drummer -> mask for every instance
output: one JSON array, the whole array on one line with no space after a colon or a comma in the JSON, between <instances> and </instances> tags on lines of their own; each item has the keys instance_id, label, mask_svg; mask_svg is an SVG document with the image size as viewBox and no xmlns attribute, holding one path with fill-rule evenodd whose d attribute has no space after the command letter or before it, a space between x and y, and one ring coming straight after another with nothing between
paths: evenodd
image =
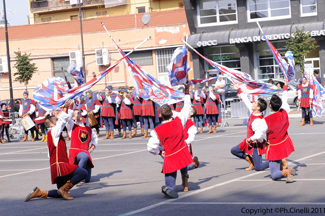
<instances>
[{"instance_id":1,"label":"drummer","mask_svg":"<svg viewBox=\"0 0 325 216\"><path fill-rule=\"evenodd\" d=\"M5 143L4 140L4 133L6 133L7 138L7 142L11 142L9 134L9 125L11 124L11 120L9 118L9 109L8 111L6 103L2 103L1 106L1 110L3 114L3 122L1 126L1 140L0 144L4 144Z\"/></svg>"},{"instance_id":2,"label":"drummer","mask_svg":"<svg viewBox=\"0 0 325 216\"><path fill-rule=\"evenodd\" d=\"M19 112L19 116L23 118L27 116L29 116L32 120L34 123L35 117L35 111L36 107L35 102L34 100L28 98L28 93L26 90L23 94L23 100L20 101ZM23 142L29 141L28 140L28 131L32 132L31 133L32 141L35 141L34 136L35 126L32 127L32 128L26 131L25 129L25 132L24 139L20 141Z\"/></svg>"},{"instance_id":3,"label":"drummer","mask_svg":"<svg viewBox=\"0 0 325 216\"><path fill-rule=\"evenodd\" d=\"M41 138L40 142L47 142L47 129L44 123L45 122L45 118L48 113L49 115L49 112L48 112L41 107L39 103L37 103L36 106L37 111L36 112L36 116L37 118L35 120L36 124L40 127L42 135L42 140Z\"/></svg>"},{"instance_id":4,"label":"drummer","mask_svg":"<svg viewBox=\"0 0 325 216\"><path fill-rule=\"evenodd\" d=\"M90 90L88 90L87 93L87 98L84 103L85 103L86 111L85 109L82 113L82 116L86 116L88 117L88 121L87 125L91 127L91 128L95 128L97 133L97 137L99 137L99 126L98 122L100 122L100 108L101 104L97 98L97 97L93 96L93 92ZM97 121L97 124L93 125L89 125L89 113L90 113L92 112Z\"/></svg>"}]
</instances>

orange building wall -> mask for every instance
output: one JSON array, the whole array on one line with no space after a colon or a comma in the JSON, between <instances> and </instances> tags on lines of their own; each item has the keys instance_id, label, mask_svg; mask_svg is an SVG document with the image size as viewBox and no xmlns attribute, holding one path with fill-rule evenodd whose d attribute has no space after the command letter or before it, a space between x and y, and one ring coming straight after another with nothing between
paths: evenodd
<instances>
[{"instance_id":1,"label":"orange building wall","mask_svg":"<svg viewBox=\"0 0 325 216\"><path fill-rule=\"evenodd\" d=\"M14 40L10 40L11 70L12 75L16 72L16 69L13 67L15 63L15 51L31 53L32 62L37 64L38 70L34 75L28 86L31 98L33 89L48 78L53 76L52 57L68 56L70 51L75 51L81 48L81 43L80 34L75 35L70 35L47 37L28 39ZM184 35L189 33L188 24L183 24L174 26L152 27L140 29L135 29L116 31L112 31L111 35L121 48L125 50L130 50L150 35L152 38L138 49L153 49L153 66L143 66L144 69L153 76L157 78L157 66L155 49L167 48L173 46L183 46L180 39L184 39ZM107 67L96 65L95 49L102 48L108 48L111 52L111 65L115 63L120 58L120 54L116 52L116 49L111 40L106 32L98 32L84 34L85 58L85 62L87 73L87 82L92 78L92 72L98 74L106 69ZM106 76L106 83L112 83L113 86L133 86L134 84L123 62L121 62L111 73ZM0 100L6 99L10 98L9 91L9 80L8 73L5 73L0 76ZM14 98L21 98L22 94L25 89L24 85L14 81L13 82ZM91 90L100 90L105 88L105 78L96 85ZM4 41L0 41L0 56L5 56L6 45ZM189 78L193 77L193 72L190 72ZM192 62L188 61L192 67ZM13 81L16 78L12 76Z\"/></svg>"}]
</instances>

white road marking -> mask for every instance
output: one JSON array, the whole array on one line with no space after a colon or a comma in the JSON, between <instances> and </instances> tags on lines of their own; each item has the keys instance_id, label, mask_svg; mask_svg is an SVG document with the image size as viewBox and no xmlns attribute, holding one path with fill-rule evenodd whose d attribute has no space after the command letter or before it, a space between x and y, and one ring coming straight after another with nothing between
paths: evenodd
<instances>
[{"instance_id":1,"label":"white road marking","mask_svg":"<svg viewBox=\"0 0 325 216\"><path fill-rule=\"evenodd\" d=\"M254 180L256 179L252 179L250 180L240 180L238 181L245 182L270 182L270 179L263 179L257 180L259 179ZM294 178L294 181L325 181L325 179L298 179ZM282 180L285 181L285 179Z\"/></svg>"},{"instance_id":2,"label":"white road marking","mask_svg":"<svg viewBox=\"0 0 325 216\"><path fill-rule=\"evenodd\" d=\"M23 171L34 170L32 169L17 169L13 170L0 170L0 172L6 172L19 171Z\"/></svg>"},{"instance_id":3,"label":"white road marking","mask_svg":"<svg viewBox=\"0 0 325 216\"><path fill-rule=\"evenodd\" d=\"M147 151L147 149L143 149L141 150L135 151L126 153L120 154L109 156L102 157L98 158L93 158L93 162L95 160L99 160L113 157L122 156L136 153L140 152Z\"/></svg>"},{"instance_id":4,"label":"white road marking","mask_svg":"<svg viewBox=\"0 0 325 216\"><path fill-rule=\"evenodd\" d=\"M0 176L0 178L2 178L14 176L22 174L30 173L33 172L45 170L50 168L49 167L45 167L47 168L36 169L28 171L16 173L2 176Z\"/></svg>"},{"instance_id":5,"label":"white road marking","mask_svg":"<svg viewBox=\"0 0 325 216\"><path fill-rule=\"evenodd\" d=\"M16 151L15 152L1 153L0 155L15 154L15 153L24 152L36 150L41 149L48 148L46 147L40 147L38 148L31 149Z\"/></svg>"},{"instance_id":6,"label":"white road marking","mask_svg":"<svg viewBox=\"0 0 325 216\"><path fill-rule=\"evenodd\" d=\"M267 205L290 205L325 205L325 203L323 202L175 202L170 204L176 205L180 204L181 205Z\"/></svg>"},{"instance_id":7,"label":"white road marking","mask_svg":"<svg viewBox=\"0 0 325 216\"><path fill-rule=\"evenodd\" d=\"M209 190L235 182L242 180L246 178L251 177L256 175L265 173L270 171L260 171L258 172L257 172L250 174L237 178L220 183L210 186L206 188L201 189L194 191L188 192L187 194L180 196L176 199L171 199L154 204L148 206L140 209L123 214L120 215L132 215L147 211L148 210L167 204L170 204L178 200L195 195ZM325 151L319 153L304 157L294 161L298 162L312 157L314 157L325 153ZM270 179L269 181L271 182L272 180Z\"/></svg>"},{"instance_id":8,"label":"white road marking","mask_svg":"<svg viewBox=\"0 0 325 216\"><path fill-rule=\"evenodd\" d=\"M26 162L41 161L49 161L49 157L48 159L29 159L15 160L0 160L0 162Z\"/></svg>"},{"instance_id":9,"label":"white road marking","mask_svg":"<svg viewBox=\"0 0 325 216\"><path fill-rule=\"evenodd\" d=\"M308 166L321 166L325 165L325 163L309 163L304 165Z\"/></svg>"},{"instance_id":10,"label":"white road marking","mask_svg":"<svg viewBox=\"0 0 325 216\"><path fill-rule=\"evenodd\" d=\"M197 142L209 139L220 137L225 137L230 135L233 134L248 133L245 131L240 131L242 132L238 132L226 134L222 134L210 137L208 137L200 139L195 139L195 142Z\"/></svg>"}]
</instances>

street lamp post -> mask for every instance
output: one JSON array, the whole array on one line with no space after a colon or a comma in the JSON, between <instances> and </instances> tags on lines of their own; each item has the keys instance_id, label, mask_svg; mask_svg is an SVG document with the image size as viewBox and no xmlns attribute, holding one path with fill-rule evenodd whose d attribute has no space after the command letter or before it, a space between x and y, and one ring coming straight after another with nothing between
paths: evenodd
<instances>
[{"instance_id":1,"label":"street lamp post","mask_svg":"<svg viewBox=\"0 0 325 216\"><path fill-rule=\"evenodd\" d=\"M84 49L83 36L82 21L81 9L81 5L80 0L78 0L79 8L79 18L80 22L81 38L82 54L83 65L84 75L85 83L86 81L86 73L85 62Z\"/></svg>"},{"instance_id":2,"label":"street lamp post","mask_svg":"<svg viewBox=\"0 0 325 216\"><path fill-rule=\"evenodd\" d=\"M12 112L11 117L12 117L12 121L14 124L15 115L13 113L15 112L14 108L15 109L13 98L13 94L12 81L11 72L10 59L9 44L8 33L7 24L6 9L5 0L3 0L3 7L4 13L5 27L6 43L7 55L8 69L9 81L10 99L11 108Z\"/></svg>"}]
</instances>

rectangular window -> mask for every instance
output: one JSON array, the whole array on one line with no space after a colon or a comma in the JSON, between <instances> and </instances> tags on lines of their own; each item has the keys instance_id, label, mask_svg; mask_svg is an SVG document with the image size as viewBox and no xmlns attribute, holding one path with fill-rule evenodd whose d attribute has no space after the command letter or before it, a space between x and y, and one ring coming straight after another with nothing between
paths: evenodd
<instances>
[{"instance_id":1,"label":"rectangular window","mask_svg":"<svg viewBox=\"0 0 325 216\"><path fill-rule=\"evenodd\" d=\"M69 57L60 57L58 58L52 58L53 66L53 76L56 77L61 77L64 81L66 76L68 80L72 85L74 83L74 79L71 74L67 72L67 69L70 63Z\"/></svg>"},{"instance_id":2,"label":"rectangular window","mask_svg":"<svg viewBox=\"0 0 325 216\"><path fill-rule=\"evenodd\" d=\"M235 46L220 46L216 47L210 47L206 48L204 54L207 58L211 60L227 67L230 68L237 70L241 70L240 57L240 53L239 49ZM210 73L213 73L217 71L216 69L206 62L205 63L205 70Z\"/></svg>"},{"instance_id":3,"label":"rectangular window","mask_svg":"<svg viewBox=\"0 0 325 216\"><path fill-rule=\"evenodd\" d=\"M300 7L301 15L302 17L307 16L317 16L317 0L300 0Z\"/></svg>"},{"instance_id":4,"label":"rectangular window","mask_svg":"<svg viewBox=\"0 0 325 216\"><path fill-rule=\"evenodd\" d=\"M149 51L136 51L131 54L130 53L130 58L136 63L140 66L144 66L153 65L153 61L152 52L151 50Z\"/></svg>"},{"instance_id":5,"label":"rectangular window","mask_svg":"<svg viewBox=\"0 0 325 216\"><path fill-rule=\"evenodd\" d=\"M220 25L237 23L237 7L236 0L201 0L198 5L197 9L198 15L198 22L200 26Z\"/></svg>"},{"instance_id":6,"label":"rectangular window","mask_svg":"<svg viewBox=\"0 0 325 216\"><path fill-rule=\"evenodd\" d=\"M262 79L279 78L282 76L282 72L281 72L277 63L273 56L273 55L268 46L266 42L265 43L261 43L257 44L257 49L258 69L258 79ZM281 53L281 52L285 52L286 50L284 47L286 43L287 42L272 42L273 46Z\"/></svg>"},{"instance_id":7,"label":"rectangular window","mask_svg":"<svg viewBox=\"0 0 325 216\"><path fill-rule=\"evenodd\" d=\"M137 9L137 13L145 13L146 11L145 12L145 7L140 7L138 8Z\"/></svg>"},{"instance_id":8,"label":"rectangular window","mask_svg":"<svg viewBox=\"0 0 325 216\"><path fill-rule=\"evenodd\" d=\"M290 0L248 0L247 3L247 11L248 21L253 22L260 20L269 20L280 19L291 18Z\"/></svg>"},{"instance_id":9,"label":"rectangular window","mask_svg":"<svg viewBox=\"0 0 325 216\"><path fill-rule=\"evenodd\" d=\"M162 49L160 50L156 50L157 59L158 73L168 73L167 69L166 68L169 63L170 63L173 53L175 49Z\"/></svg>"},{"instance_id":10,"label":"rectangular window","mask_svg":"<svg viewBox=\"0 0 325 216\"><path fill-rule=\"evenodd\" d=\"M78 18L79 20L78 15L72 15L71 17L70 15L70 20L78 20Z\"/></svg>"}]
</instances>

